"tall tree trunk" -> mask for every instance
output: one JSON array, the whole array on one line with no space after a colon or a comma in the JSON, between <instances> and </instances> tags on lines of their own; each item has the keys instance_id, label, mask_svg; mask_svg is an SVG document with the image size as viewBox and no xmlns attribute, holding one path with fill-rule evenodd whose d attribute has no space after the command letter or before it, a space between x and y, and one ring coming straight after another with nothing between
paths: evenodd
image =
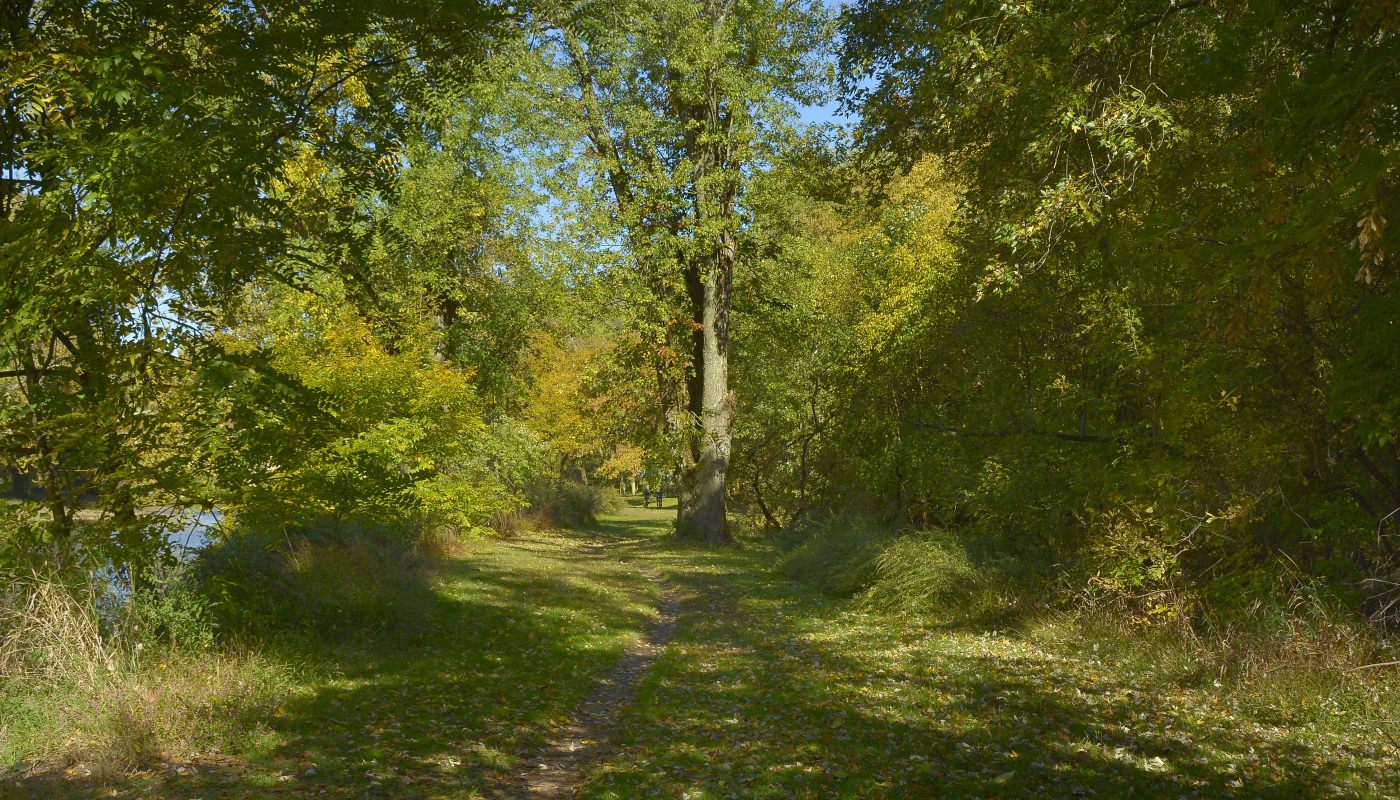
<instances>
[{"instance_id":1,"label":"tall tree trunk","mask_svg":"<svg viewBox=\"0 0 1400 800\"><path fill-rule=\"evenodd\" d=\"M685 414L678 415L684 440L676 473L677 518L676 527L681 536L695 538L688 531L690 524L689 519L698 495L698 468L702 455L700 422L704 414L705 363L706 359L704 316L706 297L703 265L692 255L686 262L684 274L691 324L691 364L685 386ZM697 189L696 217L704 218L704 194ZM703 160L697 170L703 174Z\"/></svg>"},{"instance_id":2,"label":"tall tree trunk","mask_svg":"<svg viewBox=\"0 0 1400 800\"><path fill-rule=\"evenodd\" d=\"M728 388L728 318L733 259L733 236L726 231L705 285L702 325L705 358L698 370L702 375L701 404L697 442L698 456L689 488L692 494L686 514L678 531L680 537L712 543L733 542L728 530L726 500L728 467L731 453L733 404Z\"/></svg>"},{"instance_id":3,"label":"tall tree trunk","mask_svg":"<svg viewBox=\"0 0 1400 800\"><path fill-rule=\"evenodd\" d=\"M720 88L714 79L709 80L706 102L691 111L700 124L692 127L693 134L688 137L695 160L695 209L698 232L713 243L713 248L692 262L700 287L697 323L698 352L693 369L696 381L691 384L691 404L697 429L692 438L695 462L685 483L689 494L677 505L686 507L678 520L677 533L680 538L717 544L733 543L727 524L727 477L732 445L733 400L728 388L729 324L733 270L737 252L735 211L740 165L736 163L727 141L731 119L725 108ZM723 23L721 12L713 12L717 31Z\"/></svg>"},{"instance_id":4,"label":"tall tree trunk","mask_svg":"<svg viewBox=\"0 0 1400 800\"><path fill-rule=\"evenodd\" d=\"M698 248L681 254L691 328L691 373L681 396L668 405L665 424L682 434L676 457L677 534L680 538L715 543L731 543L726 516L726 484L731 449L733 405L728 386L728 321L737 232L736 207L741 167L730 142L733 109L727 105L723 82L713 69L703 74L698 92L688 92L690 76L669 65L665 79L673 112L686 121L683 150L693 166L688 181L693 200L692 213ZM580 90L578 101L583 111L589 143L606 165L607 178L619 208L634 208L633 187L626 165L630 152L614 139L607 113L601 104L586 46L566 24L560 32ZM710 25L716 51L721 50L731 4L723 0L702 0L698 4ZM628 236L637 245L649 241L653 226L677 232L683 226L679 215L671 220L641 223L640 229L629 227ZM658 298L672 296L660 279L653 288ZM664 370L659 370L665 397Z\"/></svg>"}]
</instances>

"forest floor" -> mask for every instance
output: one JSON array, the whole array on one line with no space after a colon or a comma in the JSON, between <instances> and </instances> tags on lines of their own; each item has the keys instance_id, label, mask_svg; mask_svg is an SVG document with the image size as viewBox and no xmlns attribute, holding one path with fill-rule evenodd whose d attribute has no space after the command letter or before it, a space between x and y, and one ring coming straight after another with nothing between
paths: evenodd
<instances>
[{"instance_id":1,"label":"forest floor","mask_svg":"<svg viewBox=\"0 0 1400 800\"><path fill-rule=\"evenodd\" d=\"M1385 731L1353 729L1244 706L1222 691L1171 686L1089 657L1050 652L1016 635L920 620L869 615L777 575L772 551L759 543L726 551L682 547L665 536L672 511L630 508L587 531L530 533L481 543L441 569L433 584L439 610L417 630L351 645L306 667L303 684L285 703L249 725L259 731L245 750L164 766L115 785L59 776L0 788L23 797L308 798L677 798L1180 798L1400 798L1400 753Z\"/></svg>"}]
</instances>

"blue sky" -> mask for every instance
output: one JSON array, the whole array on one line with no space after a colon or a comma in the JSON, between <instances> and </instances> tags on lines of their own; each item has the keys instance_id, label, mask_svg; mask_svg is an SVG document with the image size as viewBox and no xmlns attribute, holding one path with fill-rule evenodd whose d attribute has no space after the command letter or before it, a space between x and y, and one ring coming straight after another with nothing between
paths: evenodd
<instances>
[{"instance_id":1,"label":"blue sky","mask_svg":"<svg viewBox=\"0 0 1400 800\"><path fill-rule=\"evenodd\" d=\"M799 118L801 122L808 124L832 123L845 124L852 122L852 117L840 113L839 101L832 100L822 104L802 106L799 110Z\"/></svg>"}]
</instances>

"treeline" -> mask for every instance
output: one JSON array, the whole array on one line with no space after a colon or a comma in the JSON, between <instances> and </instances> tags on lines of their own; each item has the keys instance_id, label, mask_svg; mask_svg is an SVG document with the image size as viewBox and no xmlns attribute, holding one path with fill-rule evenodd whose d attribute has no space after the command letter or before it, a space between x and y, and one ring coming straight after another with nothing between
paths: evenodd
<instances>
[{"instance_id":1,"label":"treeline","mask_svg":"<svg viewBox=\"0 0 1400 800\"><path fill-rule=\"evenodd\" d=\"M809 534L789 567L889 611L907 594L966 603L977 586L1055 606L1093 606L1138 624L1171 620L1193 633L1267 609L1293 619L1305 605L1356 629L1400 627L1400 343L1393 234L1400 189L1400 11L1390 0L1077 0L1073 2L858 0L836 16L819 0L616 0L570 6L429 0L23 1L0 4L0 474L11 483L0 522L0 698L53 697L33 715L32 742L61 739L73 698L156 681L151 643L186 654L255 627L308 634L414 619L412 606L375 593L414 587L426 557L474 533L510 530L528 512L583 523L609 501L597 482L663 481L678 500L677 533L714 544L731 542L730 503L768 529ZM170 529L195 507L224 511L217 542L193 568L171 571ZM798 108L840 98L852 126L801 124ZM133 714L114 706L114 737Z\"/></svg>"},{"instance_id":2,"label":"treeline","mask_svg":"<svg viewBox=\"0 0 1400 800\"><path fill-rule=\"evenodd\" d=\"M118 563L137 577L164 557L171 509L220 507L232 529L292 530L319 519L461 533L485 530L528 505L550 505L560 481L673 474L683 498L677 525L696 538L726 539L724 475L729 443L727 316L740 197L768 124L783 124L811 81L810 54L827 21L818 4L643 2L600 9L438 2L151 3L12 3L3 9L4 84L0 259L0 467L13 488L0 518L0 565Z\"/></svg>"},{"instance_id":3,"label":"treeline","mask_svg":"<svg viewBox=\"0 0 1400 800\"><path fill-rule=\"evenodd\" d=\"M1171 2L935 3L869 0L847 8L842 63L849 106L861 114L856 155L800 159L769 176L757 217L736 368L743 419L735 466L743 502L772 528L789 527L853 509L891 525L946 531L1010 569L1028 570L1060 595L1125 609L1136 619L1228 620L1232 608L1293 608L1316 599L1393 631L1400 623L1400 455L1397 449L1397 255L1388 226L1400 201L1400 13L1392 3Z\"/></svg>"},{"instance_id":4,"label":"treeline","mask_svg":"<svg viewBox=\"0 0 1400 800\"><path fill-rule=\"evenodd\" d=\"M586 523L615 500L598 483L641 478L680 496L676 528L693 539L729 540L725 486L732 406L727 387L729 298L747 183L793 129L794 106L825 80L814 53L831 26L821 2L647 0L571 6L430 0L272 0L258 3L37 0L0 6L0 477L6 485L0 513L0 760L41 769L75 765L110 773L245 741L293 669L269 653L296 652L315 663L346 642L383 643L423 625L433 574L473 536L507 533L535 517L550 525ZM172 539L198 510L219 512L208 546L188 560Z\"/></svg>"}]
</instances>

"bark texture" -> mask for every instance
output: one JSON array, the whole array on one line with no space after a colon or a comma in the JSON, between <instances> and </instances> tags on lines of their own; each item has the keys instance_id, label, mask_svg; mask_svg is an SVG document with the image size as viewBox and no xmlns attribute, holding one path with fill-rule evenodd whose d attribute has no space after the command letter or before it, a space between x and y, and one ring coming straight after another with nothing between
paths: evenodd
<instances>
[{"instance_id":1,"label":"bark texture","mask_svg":"<svg viewBox=\"0 0 1400 800\"><path fill-rule=\"evenodd\" d=\"M692 302L695 349L690 395L691 415L690 458L678 505L677 533L681 538L725 545L733 541L727 526L727 480L732 445L733 399L729 389L729 323L733 274L737 253L736 206L741 165L731 141L735 110L727 103L721 84L712 73L705 76L699 97L677 103L687 123L687 148L694 164L694 213L702 246L688 262L687 280ZM705 4L715 39L723 36L728 4L711 2Z\"/></svg>"}]
</instances>

